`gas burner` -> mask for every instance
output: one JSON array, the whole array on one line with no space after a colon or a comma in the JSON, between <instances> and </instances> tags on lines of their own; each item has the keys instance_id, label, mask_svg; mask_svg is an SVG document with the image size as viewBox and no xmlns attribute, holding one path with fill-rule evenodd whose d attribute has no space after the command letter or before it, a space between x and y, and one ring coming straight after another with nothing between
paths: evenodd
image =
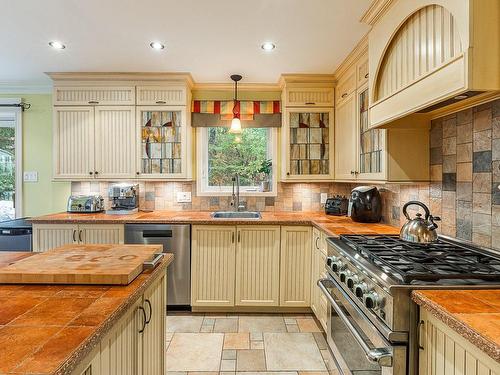
<instances>
[{"instance_id":1,"label":"gas burner","mask_svg":"<svg viewBox=\"0 0 500 375\"><path fill-rule=\"evenodd\" d=\"M388 274L392 275L408 284L421 281L437 281L443 279L469 280L474 279L492 281L500 281L500 257L475 247L456 243L441 238L435 243L423 245L404 242L395 235L341 235L340 239L361 255L372 263L381 268Z\"/></svg>"}]
</instances>

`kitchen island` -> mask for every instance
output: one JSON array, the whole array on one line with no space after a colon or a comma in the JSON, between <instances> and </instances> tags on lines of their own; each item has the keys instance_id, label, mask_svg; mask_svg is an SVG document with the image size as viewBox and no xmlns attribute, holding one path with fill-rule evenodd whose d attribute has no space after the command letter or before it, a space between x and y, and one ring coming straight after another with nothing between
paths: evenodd
<instances>
[{"instance_id":1,"label":"kitchen island","mask_svg":"<svg viewBox=\"0 0 500 375\"><path fill-rule=\"evenodd\" d=\"M157 374L164 366L164 359L166 288L166 268L173 260L172 254L165 254L163 260L152 270L145 270L127 286L87 285L0 285L0 374L83 374L110 373L109 368L120 374ZM0 252L0 267L4 267L11 262L24 257L28 253Z\"/></svg>"}]
</instances>

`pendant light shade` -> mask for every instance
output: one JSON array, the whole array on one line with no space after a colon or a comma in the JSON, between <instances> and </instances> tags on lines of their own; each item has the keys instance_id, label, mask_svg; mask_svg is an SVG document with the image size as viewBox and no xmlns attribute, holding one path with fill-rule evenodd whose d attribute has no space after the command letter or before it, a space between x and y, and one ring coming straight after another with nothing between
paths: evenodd
<instances>
[{"instance_id":1,"label":"pendant light shade","mask_svg":"<svg viewBox=\"0 0 500 375\"><path fill-rule=\"evenodd\" d=\"M231 75L231 79L235 82L234 107L233 108L233 118L231 122L231 126L229 130L229 133L236 134L241 134L242 132L241 121L240 122L239 104L237 98L237 83L242 79L242 75Z\"/></svg>"},{"instance_id":2,"label":"pendant light shade","mask_svg":"<svg viewBox=\"0 0 500 375\"><path fill-rule=\"evenodd\" d=\"M241 122L239 118L235 117L234 117L231 122L231 127L230 125L229 133L236 134L241 134L242 132Z\"/></svg>"}]
</instances>

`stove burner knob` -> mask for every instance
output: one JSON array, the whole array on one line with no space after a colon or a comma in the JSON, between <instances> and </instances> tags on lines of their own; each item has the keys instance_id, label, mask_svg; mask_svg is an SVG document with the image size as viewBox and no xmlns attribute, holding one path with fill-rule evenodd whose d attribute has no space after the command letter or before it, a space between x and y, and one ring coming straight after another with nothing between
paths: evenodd
<instances>
[{"instance_id":1,"label":"stove burner knob","mask_svg":"<svg viewBox=\"0 0 500 375\"><path fill-rule=\"evenodd\" d=\"M332 271L339 273L340 272L346 268L345 264L339 259L337 257L337 260L331 263L331 267Z\"/></svg>"},{"instance_id":2,"label":"stove burner knob","mask_svg":"<svg viewBox=\"0 0 500 375\"><path fill-rule=\"evenodd\" d=\"M366 293L363 298L364 299L364 303L367 308L372 309L378 308L380 305L380 298L378 294L374 291L369 291L371 292Z\"/></svg>"},{"instance_id":3,"label":"stove burner knob","mask_svg":"<svg viewBox=\"0 0 500 375\"><path fill-rule=\"evenodd\" d=\"M331 256L327 257L326 261L326 265L331 268L333 263L337 262L339 259L338 257L334 256Z\"/></svg>"},{"instance_id":4,"label":"stove burner knob","mask_svg":"<svg viewBox=\"0 0 500 375\"><path fill-rule=\"evenodd\" d=\"M349 289L354 290L354 286L359 283L360 280L358 275L357 274L353 274L348 277L346 282Z\"/></svg>"},{"instance_id":5,"label":"stove burner knob","mask_svg":"<svg viewBox=\"0 0 500 375\"><path fill-rule=\"evenodd\" d=\"M355 295L359 298L363 298L364 294L368 292L368 286L365 282L361 282L361 283L356 284L354 289Z\"/></svg>"},{"instance_id":6,"label":"stove burner knob","mask_svg":"<svg viewBox=\"0 0 500 375\"><path fill-rule=\"evenodd\" d=\"M345 269L340 272L340 281L345 283L348 277L350 277L352 274L351 270Z\"/></svg>"}]
</instances>

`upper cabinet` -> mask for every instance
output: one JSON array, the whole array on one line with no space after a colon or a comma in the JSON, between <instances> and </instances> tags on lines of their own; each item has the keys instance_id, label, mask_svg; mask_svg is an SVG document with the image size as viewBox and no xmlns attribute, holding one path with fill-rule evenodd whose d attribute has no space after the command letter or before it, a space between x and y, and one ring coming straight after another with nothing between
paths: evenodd
<instances>
[{"instance_id":1,"label":"upper cabinet","mask_svg":"<svg viewBox=\"0 0 500 375\"><path fill-rule=\"evenodd\" d=\"M415 112L426 112L487 91L500 90L500 2L496 0L443 0L439 1L415 0L413 1L394 1L381 16L371 18L366 15L364 20L373 25L369 35L369 50L370 126L377 127Z\"/></svg>"},{"instance_id":2,"label":"upper cabinet","mask_svg":"<svg viewBox=\"0 0 500 375\"><path fill-rule=\"evenodd\" d=\"M281 180L285 182L290 181L321 181L333 179L334 173L333 157L334 133L334 94L333 77L325 75L282 75L283 95L283 126L281 131L282 139L282 163Z\"/></svg>"},{"instance_id":3,"label":"upper cabinet","mask_svg":"<svg viewBox=\"0 0 500 375\"><path fill-rule=\"evenodd\" d=\"M53 97L54 111L53 131L54 147L54 179L65 180L99 179L113 180L139 178L184 180L191 178L192 160L191 148L190 107L192 82L189 75L113 73L55 73L50 75L54 80L54 93Z\"/></svg>"}]
</instances>

